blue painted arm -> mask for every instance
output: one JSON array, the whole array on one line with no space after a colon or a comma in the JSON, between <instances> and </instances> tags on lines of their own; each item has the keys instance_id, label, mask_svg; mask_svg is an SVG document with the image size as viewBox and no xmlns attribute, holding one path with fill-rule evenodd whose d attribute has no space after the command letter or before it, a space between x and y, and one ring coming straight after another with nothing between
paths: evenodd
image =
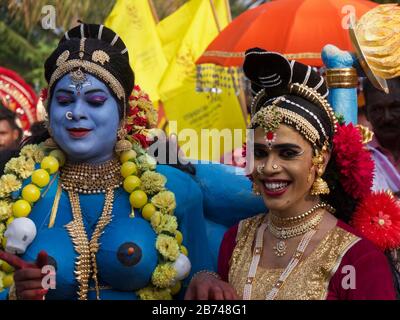
<instances>
[{"instance_id":1,"label":"blue painted arm","mask_svg":"<svg viewBox=\"0 0 400 320\"><path fill-rule=\"evenodd\" d=\"M328 100L335 112L335 113L343 115L346 123L350 123L357 124L357 88L329 88L329 93ZM322 51L322 59L324 63L328 69L341 68L351 68L354 62L354 58L349 52L340 50L336 46L330 45L326 45Z\"/></svg>"}]
</instances>

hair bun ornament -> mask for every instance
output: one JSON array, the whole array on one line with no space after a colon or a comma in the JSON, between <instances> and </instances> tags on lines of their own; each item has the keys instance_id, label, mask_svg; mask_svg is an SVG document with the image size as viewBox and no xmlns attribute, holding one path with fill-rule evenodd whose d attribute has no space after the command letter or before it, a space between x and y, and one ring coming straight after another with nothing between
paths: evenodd
<instances>
[{"instance_id":1,"label":"hair bun ornament","mask_svg":"<svg viewBox=\"0 0 400 320\"><path fill-rule=\"evenodd\" d=\"M252 48L246 51L243 67L244 75L250 80L253 93L254 94L258 93L261 89L266 89L268 96L279 96L288 93L288 85L290 84L292 76L292 70L291 63L281 54L273 52L269 52L260 48Z\"/></svg>"},{"instance_id":2,"label":"hair bun ornament","mask_svg":"<svg viewBox=\"0 0 400 320\"><path fill-rule=\"evenodd\" d=\"M267 96L271 98L290 93L290 84L295 83L305 86L314 90L322 96L325 100L329 92L323 77L316 71L312 67L293 60L289 61L284 55L274 52L270 52L260 48L253 48L246 51L243 67L244 74L251 82L252 94L256 95L260 90L264 89Z\"/></svg>"}]
</instances>

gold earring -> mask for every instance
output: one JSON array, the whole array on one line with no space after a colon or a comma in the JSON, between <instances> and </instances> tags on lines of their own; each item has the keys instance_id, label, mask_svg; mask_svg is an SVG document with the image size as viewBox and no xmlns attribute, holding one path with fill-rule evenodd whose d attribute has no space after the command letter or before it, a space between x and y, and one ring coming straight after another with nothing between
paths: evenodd
<instances>
[{"instance_id":1,"label":"gold earring","mask_svg":"<svg viewBox=\"0 0 400 320\"><path fill-rule=\"evenodd\" d=\"M252 187L252 191L256 196L260 196L261 194L257 185L253 182Z\"/></svg>"},{"instance_id":2,"label":"gold earring","mask_svg":"<svg viewBox=\"0 0 400 320\"><path fill-rule=\"evenodd\" d=\"M118 129L117 135L118 139L118 140L115 146L115 149L116 153L120 153L124 151L128 151L132 149L132 143L128 140L126 138L127 132L123 125Z\"/></svg>"},{"instance_id":3,"label":"gold earring","mask_svg":"<svg viewBox=\"0 0 400 320\"><path fill-rule=\"evenodd\" d=\"M314 195L329 194L330 190L328 185L325 180L324 181L321 177L323 174L323 165L322 165L324 161L323 157L317 150L315 155L312 160L313 164L313 165L317 167L317 177L313 183L311 189L310 194L316 196Z\"/></svg>"}]
</instances>

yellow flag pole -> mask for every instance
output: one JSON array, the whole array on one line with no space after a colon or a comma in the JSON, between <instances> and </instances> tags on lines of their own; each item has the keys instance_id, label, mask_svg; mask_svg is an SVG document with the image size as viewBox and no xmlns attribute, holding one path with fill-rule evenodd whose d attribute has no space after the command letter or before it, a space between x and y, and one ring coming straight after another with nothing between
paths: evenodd
<instances>
[{"instance_id":1,"label":"yellow flag pole","mask_svg":"<svg viewBox=\"0 0 400 320\"><path fill-rule=\"evenodd\" d=\"M149 6L151 10L155 23L158 24L159 22L159 18L157 12L157 11L152 0L148 0Z\"/></svg>"},{"instance_id":2,"label":"yellow flag pole","mask_svg":"<svg viewBox=\"0 0 400 320\"><path fill-rule=\"evenodd\" d=\"M248 116L247 110L246 99L244 90L242 86L241 81L239 81L239 93L238 97L239 103L240 104L245 123L247 124L247 114ZM215 23L217 27L219 34L221 31L220 25L218 19L218 18L213 0L209 0L212 10ZM229 2L228 0L225 0L226 10L228 14L228 22L230 23L232 20ZM234 76L232 72L231 74L231 78L233 86L234 87L235 87L234 78Z\"/></svg>"},{"instance_id":3,"label":"yellow flag pole","mask_svg":"<svg viewBox=\"0 0 400 320\"><path fill-rule=\"evenodd\" d=\"M209 0L212 10L214 19L218 32L219 33L221 32L220 23L219 25L218 17L216 12L216 8L215 7L214 2L213 0Z\"/></svg>"},{"instance_id":4,"label":"yellow flag pole","mask_svg":"<svg viewBox=\"0 0 400 320\"><path fill-rule=\"evenodd\" d=\"M228 22L230 23L232 20L231 10L230 7L229 0L225 0L226 10L227 8L227 14Z\"/></svg>"}]
</instances>

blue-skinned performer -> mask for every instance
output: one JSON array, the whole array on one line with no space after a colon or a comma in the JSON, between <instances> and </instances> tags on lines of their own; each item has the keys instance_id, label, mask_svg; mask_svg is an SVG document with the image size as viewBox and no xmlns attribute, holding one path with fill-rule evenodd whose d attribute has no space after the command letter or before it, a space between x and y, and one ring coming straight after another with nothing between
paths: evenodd
<instances>
[{"instance_id":1,"label":"blue-skinned performer","mask_svg":"<svg viewBox=\"0 0 400 320\"><path fill-rule=\"evenodd\" d=\"M0 209L6 230L1 244L9 254L1 254L12 266L4 262L2 268L3 287L9 287L0 294L12 299L169 299L178 294L192 274L203 269L213 269L212 257L216 244L209 242L203 210L203 194L208 174L202 172L195 181L190 175L171 166L156 166L155 160L145 153L145 127L151 120L151 111L145 104L140 106L138 97L130 97L134 84L134 75L129 65L128 53L122 40L112 31L104 26L82 24L66 33L45 64L45 76L49 84L47 102L49 139L40 144L24 146L19 157L9 161L0 182ZM216 224L223 230L232 222L223 217ZM50 265L49 274L42 274L42 265ZM50 279L55 273L55 283L44 284L44 279ZM14 285L10 279L13 266L17 268L14 273ZM209 211L218 210L219 206L208 205Z\"/></svg>"}]
</instances>

